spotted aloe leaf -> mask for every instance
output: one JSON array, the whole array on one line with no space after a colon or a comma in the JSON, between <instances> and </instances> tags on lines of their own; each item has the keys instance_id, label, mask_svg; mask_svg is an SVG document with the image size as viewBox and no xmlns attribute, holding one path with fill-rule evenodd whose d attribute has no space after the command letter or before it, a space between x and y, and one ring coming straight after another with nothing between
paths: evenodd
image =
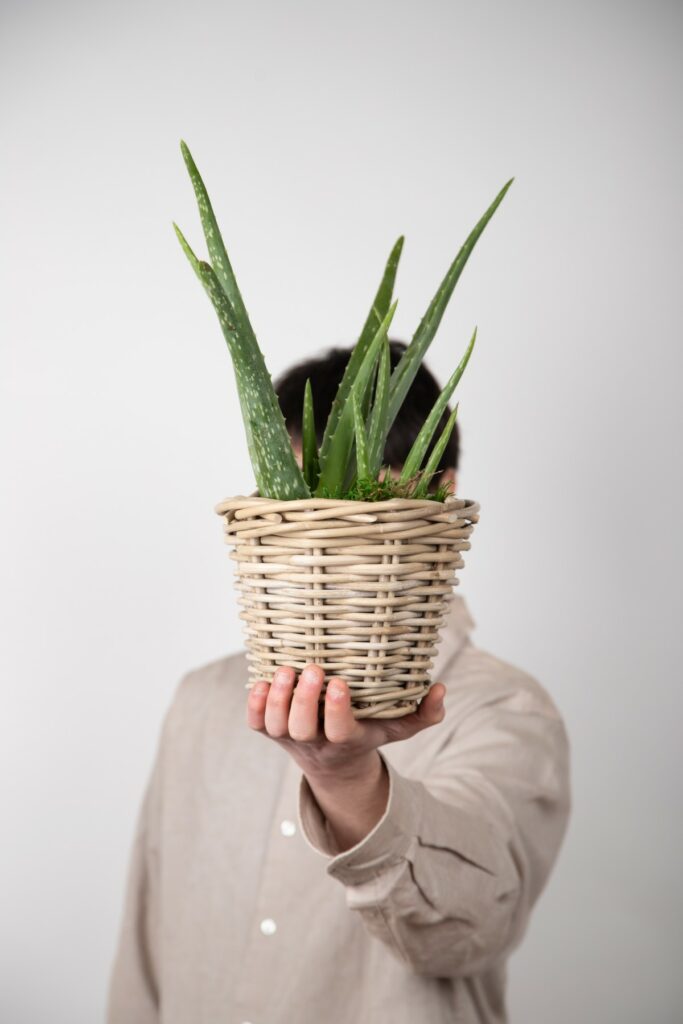
<instances>
[{"instance_id":1,"label":"spotted aloe leaf","mask_svg":"<svg viewBox=\"0 0 683 1024\"><path fill-rule=\"evenodd\" d=\"M326 455L320 450L320 474L316 492L317 496L337 497L341 495L352 455L354 436L354 420L352 399L350 394L345 401L335 431L331 436ZM358 403L362 405L391 322L395 312L398 300L396 300L383 318L367 350L353 382L353 391L356 395Z\"/></svg>"},{"instance_id":2,"label":"spotted aloe leaf","mask_svg":"<svg viewBox=\"0 0 683 1024\"><path fill-rule=\"evenodd\" d=\"M386 424L388 415L391 367L389 343L385 338L381 353L378 367L374 397L368 428L368 448L369 470L371 476L375 478L380 469L384 452L384 439L386 435Z\"/></svg>"},{"instance_id":3,"label":"spotted aloe leaf","mask_svg":"<svg viewBox=\"0 0 683 1024\"><path fill-rule=\"evenodd\" d=\"M307 379L305 387L302 420L302 460L304 477L310 492L314 491L318 481L319 471L319 461L314 412L312 389L310 379Z\"/></svg>"},{"instance_id":4,"label":"spotted aloe leaf","mask_svg":"<svg viewBox=\"0 0 683 1024\"><path fill-rule=\"evenodd\" d=\"M310 497L310 492L295 457L282 413L263 355L253 334L239 310L233 307L212 266L197 258L178 227L173 224L179 241L190 263L212 302L217 315L232 359L250 456L259 492L262 496L283 500Z\"/></svg>"},{"instance_id":5,"label":"spotted aloe leaf","mask_svg":"<svg viewBox=\"0 0 683 1024\"><path fill-rule=\"evenodd\" d=\"M457 282L479 238L514 180L512 177L504 186L472 230L456 256L420 323L411 341L393 372L391 379L391 392L386 430L387 434L394 421L437 330Z\"/></svg>"},{"instance_id":6,"label":"spotted aloe leaf","mask_svg":"<svg viewBox=\"0 0 683 1024\"><path fill-rule=\"evenodd\" d=\"M217 222L206 188L188 147L181 139L181 150L194 190L211 264L223 290L245 330L253 336L254 335Z\"/></svg>"},{"instance_id":7,"label":"spotted aloe leaf","mask_svg":"<svg viewBox=\"0 0 683 1024\"><path fill-rule=\"evenodd\" d=\"M353 408L356 454L357 476L362 479L367 479L371 476L370 471L368 455L368 442L365 424L360 404L357 397L357 393L354 389L352 392L352 404Z\"/></svg>"},{"instance_id":8,"label":"spotted aloe leaf","mask_svg":"<svg viewBox=\"0 0 683 1024\"><path fill-rule=\"evenodd\" d=\"M399 481L404 484L415 476L419 470L429 446L446 409L449 400L462 376L471 354L475 342L477 331L475 327L471 340L463 357L436 401L422 427L405 460Z\"/></svg>"},{"instance_id":9,"label":"spotted aloe leaf","mask_svg":"<svg viewBox=\"0 0 683 1024\"><path fill-rule=\"evenodd\" d=\"M431 479L436 473L455 425L459 402L450 415L444 428L432 451L424 468L421 472L419 481L414 492L414 498L422 498L427 495Z\"/></svg>"},{"instance_id":10,"label":"spotted aloe leaf","mask_svg":"<svg viewBox=\"0 0 683 1024\"><path fill-rule=\"evenodd\" d=\"M391 304L396 275L405 237L401 235L394 245L388 258L381 281L359 338L351 354L331 408L326 425L320 449L321 462L326 459L336 430L355 379L367 352ZM363 411L367 413L367 397L369 388L365 399L361 404Z\"/></svg>"}]
</instances>

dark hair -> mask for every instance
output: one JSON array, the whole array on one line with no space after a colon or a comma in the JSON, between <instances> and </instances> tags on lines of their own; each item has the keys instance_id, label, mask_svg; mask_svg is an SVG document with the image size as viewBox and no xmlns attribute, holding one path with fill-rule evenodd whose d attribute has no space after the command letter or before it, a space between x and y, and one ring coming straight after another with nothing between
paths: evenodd
<instances>
[{"instance_id":1,"label":"dark hair","mask_svg":"<svg viewBox=\"0 0 683 1024\"><path fill-rule=\"evenodd\" d=\"M313 398L316 432L320 444L329 412L353 347L344 348L334 347L316 356L296 364L279 376L274 385L290 436L300 442L302 430L302 409L306 380L310 378ZM427 367L422 363L394 422L388 436L383 463L395 468L403 464L423 424L441 391L439 384ZM449 468L457 471L459 454L459 434L457 420L438 468L439 475ZM390 361L393 370L407 346L404 342L390 339ZM429 454L446 424L451 410L446 409L428 449Z\"/></svg>"}]
</instances>

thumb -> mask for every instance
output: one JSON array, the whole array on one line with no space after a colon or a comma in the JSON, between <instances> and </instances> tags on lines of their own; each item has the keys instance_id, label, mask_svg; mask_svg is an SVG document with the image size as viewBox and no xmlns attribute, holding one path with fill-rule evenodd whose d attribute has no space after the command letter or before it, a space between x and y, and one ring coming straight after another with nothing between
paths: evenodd
<instances>
[{"instance_id":1,"label":"thumb","mask_svg":"<svg viewBox=\"0 0 683 1024\"><path fill-rule=\"evenodd\" d=\"M421 701L415 714L415 717L420 726L426 726L436 724L444 719L445 713L444 699L446 691L445 685L441 683L436 683L431 686L427 694Z\"/></svg>"}]
</instances>

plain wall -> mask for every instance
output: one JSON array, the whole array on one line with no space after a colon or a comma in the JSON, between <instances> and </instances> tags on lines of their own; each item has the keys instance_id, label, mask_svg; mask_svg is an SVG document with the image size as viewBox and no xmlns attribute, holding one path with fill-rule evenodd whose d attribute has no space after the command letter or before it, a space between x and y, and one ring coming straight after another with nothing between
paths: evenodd
<instances>
[{"instance_id":1,"label":"plain wall","mask_svg":"<svg viewBox=\"0 0 683 1024\"><path fill-rule=\"evenodd\" d=\"M478 344L458 390L462 453L459 494L480 500L483 511L460 579L481 646L531 672L549 690L565 716L572 741L574 808L566 843L522 946L509 961L512 1024L674 1022L681 1010L681 479L681 5L672 2L364 3L14 3L2 3L0 65L2 147L0 205L2 316L1 394L2 524L2 820L0 1017L9 1024L89 1024L101 1017L118 927L133 826L165 710L183 672L241 647L231 567L213 507L222 497L254 489L230 363L217 320L172 234L173 219L204 252L195 201L178 146L186 138L207 182L248 309L273 375L307 352L356 340L393 241L406 234L392 335L408 340L468 231L509 177L516 179L470 260L430 351L428 365L444 380L478 325Z\"/></svg>"}]
</instances>

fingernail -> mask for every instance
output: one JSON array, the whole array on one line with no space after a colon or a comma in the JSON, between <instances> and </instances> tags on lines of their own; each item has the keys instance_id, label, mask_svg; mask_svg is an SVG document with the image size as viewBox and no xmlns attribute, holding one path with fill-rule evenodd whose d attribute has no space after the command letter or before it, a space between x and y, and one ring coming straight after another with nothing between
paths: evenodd
<instances>
[{"instance_id":1,"label":"fingernail","mask_svg":"<svg viewBox=\"0 0 683 1024\"><path fill-rule=\"evenodd\" d=\"M345 688L337 683L331 683L327 691L331 699L335 701L342 701L345 697Z\"/></svg>"},{"instance_id":2,"label":"fingernail","mask_svg":"<svg viewBox=\"0 0 683 1024\"><path fill-rule=\"evenodd\" d=\"M253 691L255 695L259 697L266 696L269 691L269 685L265 682L260 682L253 687Z\"/></svg>"}]
</instances>

